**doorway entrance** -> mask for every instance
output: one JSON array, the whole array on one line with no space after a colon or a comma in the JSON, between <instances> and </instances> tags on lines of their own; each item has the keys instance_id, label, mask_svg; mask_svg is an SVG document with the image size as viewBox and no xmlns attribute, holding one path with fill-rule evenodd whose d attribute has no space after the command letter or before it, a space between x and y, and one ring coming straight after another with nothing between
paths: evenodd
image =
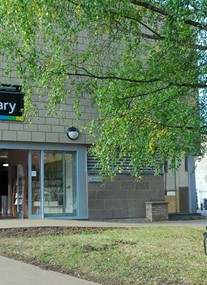
<instances>
[{"instance_id":1,"label":"doorway entrance","mask_svg":"<svg viewBox=\"0 0 207 285\"><path fill-rule=\"evenodd\" d=\"M0 151L0 218L6 218L10 217L15 218L28 218L28 186L27 182L28 154L28 150L19 150L5 149Z\"/></svg>"},{"instance_id":2,"label":"doorway entrance","mask_svg":"<svg viewBox=\"0 0 207 285\"><path fill-rule=\"evenodd\" d=\"M45 151L44 152L38 151L31 151L31 162L32 167L31 172L31 200L32 216L41 217L54 217L75 216L77 213L77 202L75 166L75 152Z\"/></svg>"}]
</instances>

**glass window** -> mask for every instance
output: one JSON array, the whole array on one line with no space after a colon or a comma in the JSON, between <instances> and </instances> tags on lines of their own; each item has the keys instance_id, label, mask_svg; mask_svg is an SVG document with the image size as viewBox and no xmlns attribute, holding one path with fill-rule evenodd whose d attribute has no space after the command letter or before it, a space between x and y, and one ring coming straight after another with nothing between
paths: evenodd
<instances>
[{"instance_id":1,"label":"glass window","mask_svg":"<svg viewBox=\"0 0 207 285\"><path fill-rule=\"evenodd\" d=\"M74 153L54 152L48 151L44 153L44 212L45 216L57 216L72 215L76 214L76 207L75 203L76 199L76 193L74 181Z\"/></svg>"},{"instance_id":2,"label":"glass window","mask_svg":"<svg viewBox=\"0 0 207 285\"><path fill-rule=\"evenodd\" d=\"M36 152L32 152L32 169L31 173L32 179L32 201L32 215L40 215L41 213L41 196L40 177L40 152L38 151Z\"/></svg>"}]
</instances>

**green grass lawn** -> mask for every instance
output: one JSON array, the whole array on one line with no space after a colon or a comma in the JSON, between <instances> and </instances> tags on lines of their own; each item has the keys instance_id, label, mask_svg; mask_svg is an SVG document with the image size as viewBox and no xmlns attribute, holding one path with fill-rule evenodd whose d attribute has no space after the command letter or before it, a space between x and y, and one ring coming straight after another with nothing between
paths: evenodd
<instances>
[{"instance_id":1,"label":"green grass lawn","mask_svg":"<svg viewBox=\"0 0 207 285\"><path fill-rule=\"evenodd\" d=\"M1 238L0 247L0 254L12 257L17 257L28 262L32 261L38 264L44 264L63 272L71 272L76 275L98 281L102 284L121 284L126 285L130 284L153 285L171 284L188 285L207 285L207 257L204 253L203 246L203 235L204 229L197 227L185 227L156 226L150 227L124 229L112 229L95 233L88 231L83 233L54 236L20 237Z\"/></svg>"}]
</instances>

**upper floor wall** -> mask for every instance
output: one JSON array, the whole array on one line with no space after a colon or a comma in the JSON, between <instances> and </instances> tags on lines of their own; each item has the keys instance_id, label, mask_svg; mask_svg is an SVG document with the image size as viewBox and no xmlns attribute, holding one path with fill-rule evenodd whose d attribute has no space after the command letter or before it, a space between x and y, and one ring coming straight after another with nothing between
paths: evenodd
<instances>
[{"instance_id":1,"label":"upper floor wall","mask_svg":"<svg viewBox=\"0 0 207 285\"><path fill-rule=\"evenodd\" d=\"M3 141L28 142L43 143L73 143L73 141L69 140L67 136L67 129L72 126L76 126L80 131L80 136L75 142L78 144L90 144L93 139L89 135L89 131L91 120L95 119L98 115L97 108L91 106L91 99L90 95L85 95L80 100L80 110L81 116L77 121L77 116L75 115L74 108L75 96L72 90L67 97L65 102L58 106L57 111L61 111L56 115L48 115L48 111L45 105L46 101L44 97L37 94L33 94L34 102L37 108L37 115L31 118L31 124L29 124L25 121L9 121L1 120L0 135L0 140ZM21 83L13 72L9 79L6 75L4 67L0 71L0 83L5 84L20 85ZM2 66L4 66L3 62Z\"/></svg>"}]
</instances>

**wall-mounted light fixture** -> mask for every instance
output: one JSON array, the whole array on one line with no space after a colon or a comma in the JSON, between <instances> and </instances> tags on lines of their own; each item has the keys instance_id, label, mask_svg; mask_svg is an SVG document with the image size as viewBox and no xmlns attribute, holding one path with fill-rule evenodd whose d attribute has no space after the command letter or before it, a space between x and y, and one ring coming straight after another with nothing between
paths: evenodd
<instances>
[{"instance_id":1,"label":"wall-mounted light fixture","mask_svg":"<svg viewBox=\"0 0 207 285\"><path fill-rule=\"evenodd\" d=\"M79 130L75 127L70 127L69 129L68 127L67 134L68 138L72 140L76 140L79 136L80 134Z\"/></svg>"}]
</instances>

